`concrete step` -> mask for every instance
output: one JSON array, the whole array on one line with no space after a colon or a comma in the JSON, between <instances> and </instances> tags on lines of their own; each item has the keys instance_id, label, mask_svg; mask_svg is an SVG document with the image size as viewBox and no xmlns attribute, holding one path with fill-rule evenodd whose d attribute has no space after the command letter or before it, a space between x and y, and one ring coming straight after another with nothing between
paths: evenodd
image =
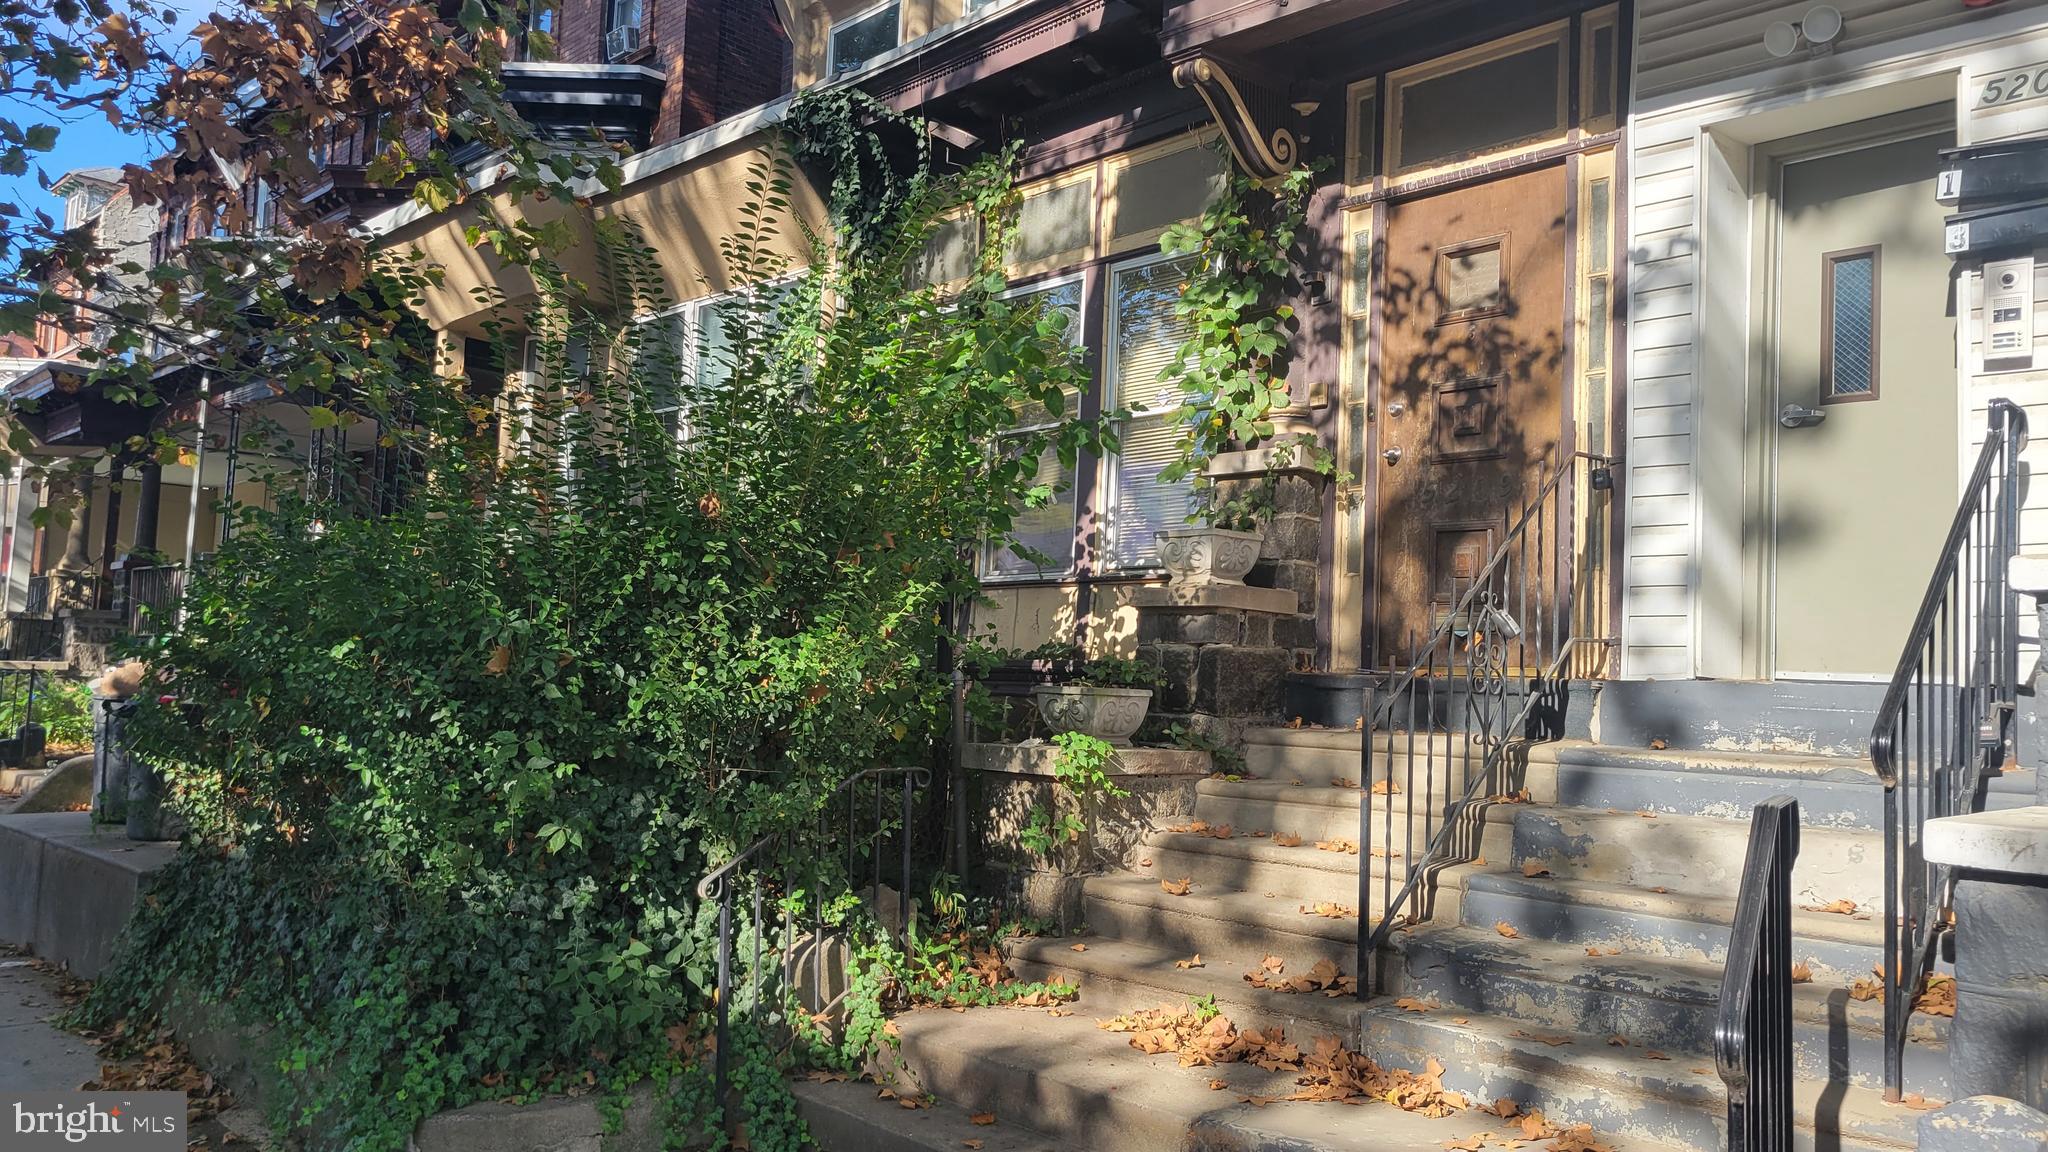
<instances>
[{"instance_id":1,"label":"concrete step","mask_svg":"<svg viewBox=\"0 0 2048 1152\"><path fill-rule=\"evenodd\" d=\"M1176 966L1193 958L1190 954L1162 949L1145 943L1099 936L1017 938L1005 948L1011 968L1024 980L1062 980L1080 989L1077 1012L1099 1018L1213 997L1218 1008L1240 1027L1279 1028L1302 1043L1321 1035L1352 1036L1360 1003L1352 995L1329 996L1318 993L1286 993L1254 988L1243 976L1258 969L1263 957L1201 955L1202 967L1184 969ZM1276 951L1286 963L1287 974L1306 973L1314 962ZM1354 975L1351 962L1340 964L1342 975ZM1075 943L1085 944L1086 951L1073 951Z\"/></svg>"},{"instance_id":2,"label":"concrete step","mask_svg":"<svg viewBox=\"0 0 2048 1152\"><path fill-rule=\"evenodd\" d=\"M1462 919L1470 926L1489 929L1502 920L1514 925L1524 937L1716 964L1723 964L1736 902L1734 896L1655 892L1626 885L1491 872L1468 875L1461 905ZM1878 920L1794 910L1795 958L1811 966L1818 980L1842 983L1869 976L1881 955L1882 927Z\"/></svg>"},{"instance_id":3,"label":"concrete step","mask_svg":"<svg viewBox=\"0 0 2048 1152\"><path fill-rule=\"evenodd\" d=\"M1410 791L1443 794L1452 789L1462 793L1471 773L1479 768L1478 752L1461 737L1442 733L1375 733L1370 767L1362 761L1361 734L1354 730L1268 728L1246 732L1246 771L1257 779L1288 783L1298 779L1310 784L1326 784L1337 779L1378 781L1390 775ZM1510 792L1526 786L1540 799L1549 797L1554 780L1554 761L1533 759L1525 750L1518 750L1501 769L1502 781L1491 791Z\"/></svg>"},{"instance_id":4,"label":"concrete step","mask_svg":"<svg viewBox=\"0 0 2048 1152\"><path fill-rule=\"evenodd\" d=\"M905 1109L894 1098L883 1098L877 1085L866 1081L822 1082L799 1080L792 1083L799 1113L808 1128L814 1152L897 1152L902 1149L923 1152L959 1152L971 1142L983 1152L1063 1152L1073 1145L1010 1120L976 1126L967 1109L943 1101L927 1108Z\"/></svg>"},{"instance_id":5,"label":"concrete step","mask_svg":"<svg viewBox=\"0 0 2048 1152\"><path fill-rule=\"evenodd\" d=\"M1147 1056L1130 1047L1127 1035L1103 1031L1086 1015L1050 1019L1043 1010L982 1009L961 1013L931 1009L898 1016L902 1059L924 1089L965 1109L1027 1120L1036 1129L1059 1133L1062 1152L1157 1152L1164 1149L1229 1149L1233 1152L1441 1152L1445 1143L1481 1132L1511 1134L1503 1122L1473 1109L1435 1120L1376 1103L1349 1106L1281 1101L1261 1107L1243 1100L1247 1096L1278 1097L1294 1089L1295 1072L1269 1072L1241 1064L1182 1069L1170 1056ZM1631 1140L1627 1152L1675 1152L1667 1147Z\"/></svg>"},{"instance_id":6,"label":"concrete step","mask_svg":"<svg viewBox=\"0 0 2048 1152\"><path fill-rule=\"evenodd\" d=\"M1358 902L1360 857L1352 854L1319 850L1306 838L1297 848L1280 847L1273 839L1239 836L1225 841L1194 833L1164 833L1149 834L1132 873L1156 879L1192 878L1198 893L1234 890L1310 902L1329 901L1353 906ZM1390 861L1379 859L1369 861L1371 875L1384 876ZM1391 862L1399 871L1400 861Z\"/></svg>"},{"instance_id":7,"label":"concrete step","mask_svg":"<svg viewBox=\"0 0 2048 1152\"><path fill-rule=\"evenodd\" d=\"M1183 955L1262 956L1270 952L1298 958L1306 965L1325 957L1348 969L1356 949L1359 921L1353 916L1337 919L1302 912L1300 898L1197 885L1184 897L1164 892L1160 879L1143 875L1113 874L1089 878L1084 885L1085 922L1092 933L1132 941L1141 941ZM1343 905L1355 909L1356 893Z\"/></svg>"},{"instance_id":8,"label":"concrete step","mask_svg":"<svg viewBox=\"0 0 2048 1152\"><path fill-rule=\"evenodd\" d=\"M1537 807L1516 812L1512 871L1531 859L1539 862L1559 877L1619 883L1647 889L1663 888L1676 892L1726 896L1739 891L1747 851L1748 825L1743 821L1699 816L1661 815L1645 818L1634 811ZM1863 829L1804 828L1793 880L1795 904L1823 905L1842 899L1853 900L1861 909L1876 910L1882 904L1883 836Z\"/></svg>"},{"instance_id":9,"label":"concrete step","mask_svg":"<svg viewBox=\"0 0 2048 1152\"><path fill-rule=\"evenodd\" d=\"M1287 785L1261 781L1204 780L1197 784L1196 816L1211 825L1229 824L1238 833L1265 831L1297 835L1310 842L1319 839L1359 839L1359 804L1366 795L1361 789ZM1421 814L1431 820L1440 819L1449 804L1441 797L1424 798L1403 794L1370 796L1373 819L1372 833L1375 845L1384 845L1390 828L1397 847L1405 841L1411 820L1420 836L1423 822L1411 814ZM1476 801L1474 807L1492 821L1506 822L1516 805Z\"/></svg>"},{"instance_id":10,"label":"concrete step","mask_svg":"<svg viewBox=\"0 0 2048 1152\"><path fill-rule=\"evenodd\" d=\"M1747 821L1756 804L1782 793L1800 802L1802 823L1806 826L1882 830L1884 790L1868 760L1808 755L1616 748L1580 743L1547 745L1531 754L1556 761L1557 803L1566 806L1639 810ZM1986 805L1996 808L2032 803L2033 773L2029 770L2011 772L1991 780Z\"/></svg>"},{"instance_id":11,"label":"concrete step","mask_svg":"<svg viewBox=\"0 0 2048 1152\"><path fill-rule=\"evenodd\" d=\"M1718 965L1631 953L1593 957L1576 945L1501 936L1492 927L1431 927L1394 938L1402 957L1399 980L1389 991L1521 1021L1537 1029L1605 1038L1618 1035L1637 1045L1678 1056L1710 1054L1722 974ZM1875 1001L1853 1002L1844 986L1814 982L1794 987L1795 1061L1801 1076L1870 1087L1882 1084L1882 1006ZM1928 1095L1943 1094L1947 1080L1947 1019L1914 1015L1906 1052L1906 1077Z\"/></svg>"},{"instance_id":12,"label":"concrete step","mask_svg":"<svg viewBox=\"0 0 2048 1152\"><path fill-rule=\"evenodd\" d=\"M9 793L25 793L53 773L54 769L46 768L0 768L0 792Z\"/></svg>"},{"instance_id":13,"label":"concrete step","mask_svg":"<svg viewBox=\"0 0 2048 1152\"><path fill-rule=\"evenodd\" d=\"M1445 1084L1481 1101L1507 1097L1557 1118L1588 1123L1615 1136L1617 1146L1629 1150L1660 1143L1705 1151L1725 1148L1726 1090L1709 1058L1670 1052L1668 1061L1653 1059L1645 1046L1614 1047L1602 1035L1572 1034L1567 1044L1546 1043L1564 1034L1545 1033L1509 1017L1446 1008L1417 1014L1380 1000L1360 1016L1364 1052L1384 1065L1420 1069L1432 1056L1446 1065ZM1916 1146L1919 1111L1885 1104L1877 1092L1807 1078L1794 1085L1795 1146L1803 1152L1891 1152Z\"/></svg>"}]
</instances>

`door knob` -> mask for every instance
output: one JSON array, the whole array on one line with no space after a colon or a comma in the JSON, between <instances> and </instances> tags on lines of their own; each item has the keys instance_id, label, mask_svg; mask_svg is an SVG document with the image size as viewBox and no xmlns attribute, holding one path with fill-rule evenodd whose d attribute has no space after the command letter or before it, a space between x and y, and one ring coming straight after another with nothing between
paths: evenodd
<instances>
[{"instance_id":1,"label":"door knob","mask_svg":"<svg viewBox=\"0 0 2048 1152\"><path fill-rule=\"evenodd\" d=\"M1778 416L1779 423L1785 428L1792 429L1816 426L1824 422L1828 414L1824 410L1804 407L1797 404L1787 404L1781 410Z\"/></svg>"},{"instance_id":2,"label":"door knob","mask_svg":"<svg viewBox=\"0 0 2048 1152\"><path fill-rule=\"evenodd\" d=\"M1384 460L1390 465L1397 464L1402 457L1402 449L1398 447L1390 447L1382 453Z\"/></svg>"},{"instance_id":3,"label":"door knob","mask_svg":"<svg viewBox=\"0 0 2048 1152\"><path fill-rule=\"evenodd\" d=\"M1393 418L1399 418L1405 413L1406 407L1405 403L1399 400L1390 402L1387 406L1388 415Z\"/></svg>"}]
</instances>

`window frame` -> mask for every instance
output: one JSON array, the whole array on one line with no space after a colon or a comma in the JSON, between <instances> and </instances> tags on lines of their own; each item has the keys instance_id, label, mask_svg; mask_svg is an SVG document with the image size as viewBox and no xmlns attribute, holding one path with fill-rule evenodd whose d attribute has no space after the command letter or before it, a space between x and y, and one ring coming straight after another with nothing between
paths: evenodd
<instances>
[{"instance_id":1,"label":"window frame","mask_svg":"<svg viewBox=\"0 0 2048 1152\"><path fill-rule=\"evenodd\" d=\"M1072 578L1080 572L1081 532L1080 475L1084 465L1077 459L1068 496L1070 511L1070 532L1066 562L1063 567L1041 569L1030 572L995 572L991 562L997 553L996 541L983 539L977 554L977 577L982 584L1006 585L1054 582ZM1011 285L1000 294L999 299L1010 300L1074 285L1079 290L1075 324L1069 334L1070 347L1086 354L1085 321L1089 304L1088 277L1082 270ZM1005 441L1056 426L1060 419L1016 424L996 436L991 445L991 451L999 451ZM1076 412L1086 397L1086 388L1067 397Z\"/></svg>"},{"instance_id":2,"label":"window frame","mask_svg":"<svg viewBox=\"0 0 2048 1152\"><path fill-rule=\"evenodd\" d=\"M857 71L884 53L878 53L854 64L842 67L839 62L838 40L841 32L892 7L897 9L894 43L888 52L904 45L904 0L880 0L880 2L841 18L831 19L826 36L825 78L829 79L847 73Z\"/></svg>"},{"instance_id":3,"label":"window frame","mask_svg":"<svg viewBox=\"0 0 2048 1152\"><path fill-rule=\"evenodd\" d=\"M1115 349L1123 325L1117 309L1117 277L1124 272L1170 263L1192 261L1188 255L1171 256L1156 252L1110 263L1104 269L1104 316L1099 387L1103 412L1116 412L1124 389ZM1124 564L1117 559L1117 539L1123 529L1114 513L1120 501L1115 462L1121 454L1106 454L1100 459L1095 516L1102 526L1096 573L1105 576L1146 576L1165 571L1162 562ZM1119 438L1130 422L1164 416L1182 406L1175 403L1158 407L1129 410L1128 419L1116 422Z\"/></svg>"},{"instance_id":4,"label":"window frame","mask_svg":"<svg viewBox=\"0 0 2048 1152\"><path fill-rule=\"evenodd\" d=\"M1818 402L1822 405L1870 402L1880 399L1881 297L1882 243L1828 251L1822 255L1821 311L1820 322L1821 352ZM1837 392L1835 386L1835 328L1836 270L1841 264L1863 258L1869 259L1871 274L1870 303L1871 318L1869 344L1870 377L1868 389L1860 392Z\"/></svg>"},{"instance_id":5,"label":"window frame","mask_svg":"<svg viewBox=\"0 0 2048 1152\"><path fill-rule=\"evenodd\" d=\"M1353 81L1346 89L1346 136L1344 146L1345 183L1348 191L1356 192L1370 188L1378 182L1382 174L1381 160L1385 147L1380 86L1378 76ZM1358 148L1360 128L1370 125L1373 135L1370 156ZM1369 103L1369 108L1360 107Z\"/></svg>"},{"instance_id":6,"label":"window frame","mask_svg":"<svg viewBox=\"0 0 2048 1152\"><path fill-rule=\"evenodd\" d=\"M1030 279L1092 262L1102 255L1102 235L1104 223L1103 186L1099 171L1101 162L1081 164L1075 168L1017 187L1016 194L1020 224L1023 203L1035 195L1055 193L1073 185L1086 183L1089 187L1090 220L1086 239L1081 247L1065 250L1012 264L1008 249L999 254L1005 279L1014 282Z\"/></svg>"},{"instance_id":7,"label":"window frame","mask_svg":"<svg viewBox=\"0 0 2048 1152\"><path fill-rule=\"evenodd\" d=\"M1096 251L1106 258L1155 246L1172 224L1121 235L1116 234L1115 228L1120 219L1124 178L1133 168L1187 151L1210 148L1221 135L1211 126L1104 158L1100 190L1096 198L1098 206ZM1232 159L1219 155L1218 171L1227 181ZM1174 223L1198 220L1210 201L1192 217L1182 217Z\"/></svg>"},{"instance_id":8,"label":"window frame","mask_svg":"<svg viewBox=\"0 0 2048 1152\"><path fill-rule=\"evenodd\" d=\"M1579 128L1590 134L1602 134L1618 129L1627 80L1621 69L1625 54L1618 6L1610 6L1581 14L1577 64L1579 108ZM1594 69L1596 34L1603 29L1612 32L1613 54L1610 71L1609 111L1604 115L1595 115L1592 110L1595 104L1597 75Z\"/></svg>"},{"instance_id":9,"label":"window frame","mask_svg":"<svg viewBox=\"0 0 2048 1152\"><path fill-rule=\"evenodd\" d=\"M1438 246L1435 252L1432 267L1432 290L1438 296L1442 308L1433 322L1436 328L1504 315L1507 309L1509 272L1512 268L1508 233L1496 233ZM1445 287L1444 269L1447 260L1492 248L1499 254L1494 304L1452 310Z\"/></svg>"}]
</instances>

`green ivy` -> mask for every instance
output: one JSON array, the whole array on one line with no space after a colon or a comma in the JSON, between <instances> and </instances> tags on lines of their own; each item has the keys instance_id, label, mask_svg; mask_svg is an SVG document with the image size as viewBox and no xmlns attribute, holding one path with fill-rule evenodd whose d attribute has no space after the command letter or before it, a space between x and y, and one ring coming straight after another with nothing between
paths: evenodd
<instances>
[{"instance_id":1,"label":"green ivy","mask_svg":"<svg viewBox=\"0 0 2048 1152\"><path fill-rule=\"evenodd\" d=\"M1174 311L1192 330L1161 376L1179 387L1183 403L1170 417L1182 429L1174 458L1158 475L1163 483L1191 480L1196 497L1189 521L1250 532L1271 509L1279 469L1296 461L1324 475L1337 475L1335 456L1313 439L1280 445L1261 483L1229 494L1208 474L1209 463L1222 453L1259 447L1276 435L1271 413L1289 403L1287 378L1297 317L1284 297L1297 266L1307 203L1314 191L1316 168L1296 168L1270 185L1256 182L1227 160L1227 189L1210 203L1197 221L1170 226L1161 238L1162 253L1193 258L1190 276Z\"/></svg>"}]
</instances>

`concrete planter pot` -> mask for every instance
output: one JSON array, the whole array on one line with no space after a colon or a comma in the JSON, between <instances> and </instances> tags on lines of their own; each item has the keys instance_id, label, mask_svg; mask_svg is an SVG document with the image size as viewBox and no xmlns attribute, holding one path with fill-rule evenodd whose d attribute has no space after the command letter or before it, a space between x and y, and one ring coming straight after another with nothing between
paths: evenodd
<instances>
[{"instance_id":1,"label":"concrete planter pot","mask_svg":"<svg viewBox=\"0 0 2048 1152\"><path fill-rule=\"evenodd\" d=\"M1158 533L1162 563L1168 571L1169 584L1187 586L1214 585L1241 585L1259 558L1263 536L1256 532L1243 532L1211 527L1192 527Z\"/></svg>"},{"instance_id":2,"label":"concrete planter pot","mask_svg":"<svg viewBox=\"0 0 2048 1152\"><path fill-rule=\"evenodd\" d=\"M1146 717L1153 690L1073 685L1039 685L1032 688L1032 696L1042 718L1055 733L1078 732L1119 745L1128 745Z\"/></svg>"}]
</instances>

